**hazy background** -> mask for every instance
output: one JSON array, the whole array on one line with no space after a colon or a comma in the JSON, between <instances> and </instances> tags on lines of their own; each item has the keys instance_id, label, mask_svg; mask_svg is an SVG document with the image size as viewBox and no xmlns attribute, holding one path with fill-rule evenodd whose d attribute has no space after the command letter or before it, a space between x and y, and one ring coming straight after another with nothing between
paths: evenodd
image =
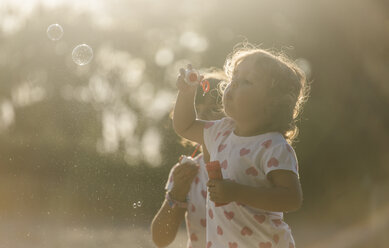
<instances>
[{"instance_id":1,"label":"hazy background","mask_svg":"<svg viewBox=\"0 0 389 248\"><path fill-rule=\"evenodd\" d=\"M301 181L304 193L304 205L298 212L286 214L286 220L292 228L297 247L387 247L389 222L389 3L383 0L301 0L291 1L173 0L57 1L51 0L5 1L0 2L0 247L40 247L152 247L149 229L150 222L163 200L163 188L170 169L180 154L191 154L193 147L182 147L172 129L168 115L176 94L175 81L179 68L191 62L196 68L221 67L235 44L244 40L270 48L284 51L304 69L312 82L311 96L302 114L299 141L294 145L299 159ZM72 48L83 43L89 44L94 52L93 60L86 66L77 66L71 59ZM65 33L59 41L50 41L45 30L53 23L61 24ZM172 247L185 247L186 236L183 230Z\"/></svg>"}]
</instances>

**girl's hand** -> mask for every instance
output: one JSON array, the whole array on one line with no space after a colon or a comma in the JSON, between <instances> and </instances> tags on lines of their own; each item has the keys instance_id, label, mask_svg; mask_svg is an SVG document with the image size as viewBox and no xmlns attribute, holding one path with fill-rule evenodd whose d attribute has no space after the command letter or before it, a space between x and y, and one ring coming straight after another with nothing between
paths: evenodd
<instances>
[{"instance_id":1,"label":"girl's hand","mask_svg":"<svg viewBox=\"0 0 389 248\"><path fill-rule=\"evenodd\" d=\"M216 179L212 179L208 181L207 185L210 198L213 202L222 203L229 203L233 201L235 201L235 197L237 193L239 188L239 184L232 181L233 180L226 179L220 180Z\"/></svg>"},{"instance_id":2,"label":"girl's hand","mask_svg":"<svg viewBox=\"0 0 389 248\"><path fill-rule=\"evenodd\" d=\"M198 164L194 164L187 162L189 163L177 164L173 170L173 178L174 182L172 190L170 192L172 198L178 201L185 201L193 180L196 176L198 174L199 166Z\"/></svg>"},{"instance_id":3,"label":"girl's hand","mask_svg":"<svg viewBox=\"0 0 389 248\"><path fill-rule=\"evenodd\" d=\"M179 90L182 91L186 92L187 91L196 91L198 85L194 85L186 83L185 79L185 75L186 71L184 68L180 68L179 73L179 75L177 79L176 85ZM192 65L188 63L187 68L188 70L192 70ZM199 82L201 82L203 80L204 76L200 76Z\"/></svg>"}]
</instances>

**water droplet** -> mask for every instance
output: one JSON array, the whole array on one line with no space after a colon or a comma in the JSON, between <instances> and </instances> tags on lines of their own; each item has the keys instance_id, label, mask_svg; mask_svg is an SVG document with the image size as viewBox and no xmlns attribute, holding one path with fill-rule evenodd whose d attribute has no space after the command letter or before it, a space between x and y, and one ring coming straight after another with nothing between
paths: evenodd
<instances>
[{"instance_id":1,"label":"water droplet","mask_svg":"<svg viewBox=\"0 0 389 248\"><path fill-rule=\"evenodd\" d=\"M133 204L133 208L137 208L137 203L134 202Z\"/></svg>"},{"instance_id":2,"label":"water droplet","mask_svg":"<svg viewBox=\"0 0 389 248\"><path fill-rule=\"evenodd\" d=\"M142 202L140 201L138 201L137 204L138 207L141 207L142 206Z\"/></svg>"},{"instance_id":3,"label":"water droplet","mask_svg":"<svg viewBox=\"0 0 389 248\"><path fill-rule=\"evenodd\" d=\"M73 49L72 54L72 58L75 63L81 66L84 65L88 64L92 59L93 57L93 51L91 47L86 44L80 44Z\"/></svg>"},{"instance_id":4,"label":"water droplet","mask_svg":"<svg viewBox=\"0 0 389 248\"><path fill-rule=\"evenodd\" d=\"M60 40L62 38L63 34L63 27L58 24L51 24L47 29L47 35L50 40L55 41Z\"/></svg>"}]
</instances>

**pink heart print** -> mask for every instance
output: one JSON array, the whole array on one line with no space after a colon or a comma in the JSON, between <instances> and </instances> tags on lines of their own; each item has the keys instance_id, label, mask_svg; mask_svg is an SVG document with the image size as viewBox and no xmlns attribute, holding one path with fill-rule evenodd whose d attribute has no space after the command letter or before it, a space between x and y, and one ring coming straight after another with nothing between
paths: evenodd
<instances>
[{"instance_id":1,"label":"pink heart print","mask_svg":"<svg viewBox=\"0 0 389 248\"><path fill-rule=\"evenodd\" d=\"M198 184L200 179L198 178L200 177L196 177L195 180L195 184Z\"/></svg>"},{"instance_id":2,"label":"pink heart print","mask_svg":"<svg viewBox=\"0 0 389 248\"><path fill-rule=\"evenodd\" d=\"M194 205L192 203L191 211L194 212L196 211L196 209Z\"/></svg>"},{"instance_id":3,"label":"pink heart print","mask_svg":"<svg viewBox=\"0 0 389 248\"><path fill-rule=\"evenodd\" d=\"M231 130L228 130L224 132L223 135L224 136L226 136L230 134L231 132Z\"/></svg>"},{"instance_id":4,"label":"pink heart print","mask_svg":"<svg viewBox=\"0 0 389 248\"><path fill-rule=\"evenodd\" d=\"M207 246L207 248L210 248L212 246L212 242L210 241L208 241Z\"/></svg>"},{"instance_id":5,"label":"pink heart print","mask_svg":"<svg viewBox=\"0 0 389 248\"><path fill-rule=\"evenodd\" d=\"M205 198L207 197L207 191L205 190L201 190L201 193L204 199Z\"/></svg>"},{"instance_id":6,"label":"pink heart print","mask_svg":"<svg viewBox=\"0 0 389 248\"><path fill-rule=\"evenodd\" d=\"M259 248L271 248L272 246L271 242L263 242L259 243Z\"/></svg>"},{"instance_id":7,"label":"pink heart print","mask_svg":"<svg viewBox=\"0 0 389 248\"><path fill-rule=\"evenodd\" d=\"M218 132L216 137L215 140L216 141L219 137L221 134L221 132Z\"/></svg>"},{"instance_id":8,"label":"pink heart print","mask_svg":"<svg viewBox=\"0 0 389 248\"><path fill-rule=\"evenodd\" d=\"M238 244L235 242L229 242L229 248L238 248Z\"/></svg>"},{"instance_id":9,"label":"pink heart print","mask_svg":"<svg viewBox=\"0 0 389 248\"><path fill-rule=\"evenodd\" d=\"M257 221L258 222L261 224L265 221L266 218L265 215L254 215L254 217Z\"/></svg>"},{"instance_id":10,"label":"pink heart print","mask_svg":"<svg viewBox=\"0 0 389 248\"><path fill-rule=\"evenodd\" d=\"M294 244L290 242L289 244L289 248L295 248Z\"/></svg>"},{"instance_id":11,"label":"pink heart print","mask_svg":"<svg viewBox=\"0 0 389 248\"><path fill-rule=\"evenodd\" d=\"M217 226L217 234L219 235L223 235L223 229L219 226Z\"/></svg>"},{"instance_id":12,"label":"pink heart print","mask_svg":"<svg viewBox=\"0 0 389 248\"><path fill-rule=\"evenodd\" d=\"M193 241L198 241L198 238L196 234L194 233L192 233L190 237L190 240Z\"/></svg>"},{"instance_id":13,"label":"pink heart print","mask_svg":"<svg viewBox=\"0 0 389 248\"><path fill-rule=\"evenodd\" d=\"M206 219L201 219L200 222L203 227L206 227Z\"/></svg>"},{"instance_id":14,"label":"pink heart print","mask_svg":"<svg viewBox=\"0 0 389 248\"><path fill-rule=\"evenodd\" d=\"M269 168L273 167L271 166L277 167L279 165L279 161L275 158L273 157L268 161L267 166Z\"/></svg>"},{"instance_id":15,"label":"pink heart print","mask_svg":"<svg viewBox=\"0 0 389 248\"><path fill-rule=\"evenodd\" d=\"M272 143L272 140L270 139L268 140L267 140L261 144L263 145L261 146L264 146L266 149L270 147Z\"/></svg>"},{"instance_id":16,"label":"pink heart print","mask_svg":"<svg viewBox=\"0 0 389 248\"><path fill-rule=\"evenodd\" d=\"M226 147L228 145L224 144L220 144L218 147L218 152L219 152L223 151Z\"/></svg>"},{"instance_id":17,"label":"pink heart print","mask_svg":"<svg viewBox=\"0 0 389 248\"><path fill-rule=\"evenodd\" d=\"M214 122L207 122L204 124L204 128L207 129L211 127L216 123Z\"/></svg>"},{"instance_id":18,"label":"pink heart print","mask_svg":"<svg viewBox=\"0 0 389 248\"><path fill-rule=\"evenodd\" d=\"M278 244L279 240L279 236L276 234L274 234L273 237L274 242L277 244Z\"/></svg>"},{"instance_id":19,"label":"pink heart print","mask_svg":"<svg viewBox=\"0 0 389 248\"><path fill-rule=\"evenodd\" d=\"M224 214L228 220L231 220L234 216L234 212L233 211L229 211L231 212L224 211Z\"/></svg>"},{"instance_id":20,"label":"pink heart print","mask_svg":"<svg viewBox=\"0 0 389 248\"><path fill-rule=\"evenodd\" d=\"M272 219L272 221L277 227L282 224L282 221L279 219Z\"/></svg>"},{"instance_id":21,"label":"pink heart print","mask_svg":"<svg viewBox=\"0 0 389 248\"><path fill-rule=\"evenodd\" d=\"M241 230L241 233L244 237L246 235L251 236L253 232L249 227L246 226L242 228L244 229Z\"/></svg>"},{"instance_id":22,"label":"pink heart print","mask_svg":"<svg viewBox=\"0 0 389 248\"><path fill-rule=\"evenodd\" d=\"M227 169L228 164L227 160L224 160L221 164L220 166L222 167L220 168Z\"/></svg>"},{"instance_id":23,"label":"pink heart print","mask_svg":"<svg viewBox=\"0 0 389 248\"><path fill-rule=\"evenodd\" d=\"M240 156L243 156L249 153L250 153L251 150L250 149L242 148L240 151Z\"/></svg>"},{"instance_id":24,"label":"pink heart print","mask_svg":"<svg viewBox=\"0 0 389 248\"><path fill-rule=\"evenodd\" d=\"M212 209L209 209L208 213L210 218L213 219L213 213Z\"/></svg>"},{"instance_id":25,"label":"pink heart print","mask_svg":"<svg viewBox=\"0 0 389 248\"><path fill-rule=\"evenodd\" d=\"M258 174L258 172L256 168L255 167L251 167L249 168L245 171L247 175L257 176Z\"/></svg>"}]
</instances>

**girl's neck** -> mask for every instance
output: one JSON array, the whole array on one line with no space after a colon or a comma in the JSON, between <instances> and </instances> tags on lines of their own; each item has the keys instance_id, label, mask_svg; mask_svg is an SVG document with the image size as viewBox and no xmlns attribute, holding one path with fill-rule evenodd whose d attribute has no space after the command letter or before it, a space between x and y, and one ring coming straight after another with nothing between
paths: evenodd
<instances>
[{"instance_id":1,"label":"girl's neck","mask_svg":"<svg viewBox=\"0 0 389 248\"><path fill-rule=\"evenodd\" d=\"M244 123L239 123L235 121L235 129L234 131L235 135L240 136L246 137L260 135L270 131L265 127L265 125L256 123L248 123L250 124Z\"/></svg>"}]
</instances>

